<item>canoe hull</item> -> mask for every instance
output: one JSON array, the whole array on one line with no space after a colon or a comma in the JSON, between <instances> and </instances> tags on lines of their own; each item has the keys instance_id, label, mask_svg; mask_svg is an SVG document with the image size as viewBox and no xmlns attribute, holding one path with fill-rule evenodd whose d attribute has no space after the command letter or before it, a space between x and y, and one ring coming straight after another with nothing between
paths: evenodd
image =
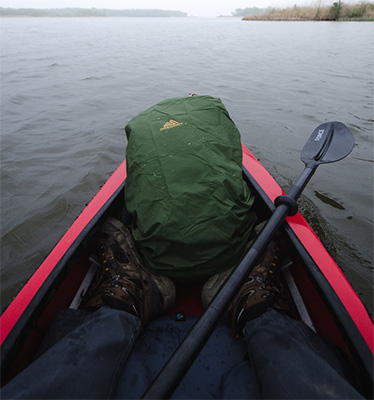
<instances>
[{"instance_id":1,"label":"canoe hull","mask_svg":"<svg viewBox=\"0 0 374 400\"><path fill-rule=\"evenodd\" d=\"M124 190L126 174L125 160L111 176L66 233L2 315L0 320L1 328L1 348L3 383L10 379L30 363L35 352L57 311L70 306L90 268L89 255L86 244L102 221L109 215L120 215L124 201ZM292 265L289 275L289 285L300 308L299 312L305 322L312 326L319 335L327 338L344 350L352 359L365 378L365 384L371 385L373 354L373 322L359 298L340 269L300 213L287 218L284 229L293 245ZM264 214L270 215L274 208L274 200L284 193L274 179L248 149L243 145L243 175L248 184L261 200L261 204ZM199 299L200 287L180 288L175 309L183 307L190 314L202 314L203 310Z\"/></svg>"}]
</instances>

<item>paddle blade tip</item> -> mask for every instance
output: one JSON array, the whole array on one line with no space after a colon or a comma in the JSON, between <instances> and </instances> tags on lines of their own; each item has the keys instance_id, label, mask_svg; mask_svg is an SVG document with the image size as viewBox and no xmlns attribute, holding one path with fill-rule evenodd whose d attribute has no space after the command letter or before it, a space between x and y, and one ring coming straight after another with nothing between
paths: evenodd
<instances>
[{"instance_id":1,"label":"paddle blade tip","mask_svg":"<svg viewBox=\"0 0 374 400\"><path fill-rule=\"evenodd\" d=\"M342 123L337 121L327 122L322 124L316 128L304 146L301 155L301 159L307 166L311 161L316 165L335 162L345 158L352 150L354 146L354 138L352 133L347 126Z\"/></svg>"}]
</instances>

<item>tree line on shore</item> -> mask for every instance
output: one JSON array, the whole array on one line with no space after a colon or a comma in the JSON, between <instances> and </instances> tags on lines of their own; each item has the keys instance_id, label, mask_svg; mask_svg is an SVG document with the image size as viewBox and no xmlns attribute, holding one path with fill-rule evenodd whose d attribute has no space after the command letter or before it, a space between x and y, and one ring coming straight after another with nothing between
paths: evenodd
<instances>
[{"instance_id":1,"label":"tree line on shore","mask_svg":"<svg viewBox=\"0 0 374 400\"><path fill-rule=\"evenodd\" d=\"M187 13L179 11L153 9L145 10L141 9L119 10L100 9L92 8L88 9L78 8L45 9L19 8L21 9L11 8L4 8L0 7L0 16L19 17L187 17Z\"/></svg>"},{"instance_id":2,"label":"tree line on shore","mask_svg":"<svg viewBox=\"0 0 374 400\"><path fill-rule=\"evenodd\" d=\"M252 7L248 7L246 8L239 8L232 12L232 16L237 17L244 17L250 15L262 15L267 13L271 11L271 7L264 8Z\"/></svg>"},{"instance_id":3,"label":"tree line on shore","mask_svg":"<svg viewBox=\"0 0 374 400\"><path fill-rule=\"evenodd\" d=\"M349 20L366 21L374 21L374 3L365 2L354 5L345 4L340 0L338 2L334 2L332 6L322 6L309 7L305 6L301 7L295 5L294 7L285 9L268 8L262 13L258 13L254 14L250 12L244 15L243 20L275 20L279 21L284 20L292 20L325 21L345 21ZM239 9L240 14L243 10ZM234 14L234 16L240 16Z\"/></svg>"}]
</instances>

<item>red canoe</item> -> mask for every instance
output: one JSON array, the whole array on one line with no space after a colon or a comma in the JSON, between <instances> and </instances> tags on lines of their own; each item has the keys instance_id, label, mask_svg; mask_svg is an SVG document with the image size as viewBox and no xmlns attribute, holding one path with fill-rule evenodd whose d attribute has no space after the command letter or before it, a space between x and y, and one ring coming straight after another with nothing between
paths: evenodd
<instances>
[{"instance_id":1,"label":"red canoe","mask_svg":"<svg viewBox=\"0 0 374 400\"><path fill-rule=\"evenodd\" d=\"M68 307L77 308L81 298L93 274L87 247L87 240L98 225L109 215L118 215L124 207L124 190L126 174L126 166L124 161L112 175L70 228L1 316L1 351L2 383L7 382L29 364L50 324L53 317L57 311ZM294 247L291 255L292 265L286 273L285 277L299 311L300 317L321 336L327 338L346 352L370 393L373 373L373 322L357 294L353 289L338 266L299 212L295 215L287 218L284 229ZM243 145L243 168L244 178L250 187L257 195L262 211L269 215L274 209L273 200L284 193L273 178L247 148ZM183 309L192 314L203 313L198 296L186 295L185 289L179 289L176 308Z\"/></svg>"}]
</instances>

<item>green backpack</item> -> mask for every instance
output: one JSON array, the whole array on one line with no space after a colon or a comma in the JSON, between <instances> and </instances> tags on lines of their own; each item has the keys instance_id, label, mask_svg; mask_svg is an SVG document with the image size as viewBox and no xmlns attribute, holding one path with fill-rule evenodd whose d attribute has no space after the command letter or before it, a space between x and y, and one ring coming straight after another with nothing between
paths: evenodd
<instances>
[{"instance_id":1,"label":"green backpack","mask_svg":"<svg viewBox=\"0 0 374 400\"><path fill-rule=\"evenodd\" d=\"M240 262L256 219L252 208L254 197L242 178L242 152L240 134L220 99L207 96L195 96L165 100L149 108L131 120L125 128L128 141L126 152L127 174L125 193L126 207L133 217L132 232L145 267L149 272L182 280L203 279L236 265Z\"/></svg>"}]
</instances>

